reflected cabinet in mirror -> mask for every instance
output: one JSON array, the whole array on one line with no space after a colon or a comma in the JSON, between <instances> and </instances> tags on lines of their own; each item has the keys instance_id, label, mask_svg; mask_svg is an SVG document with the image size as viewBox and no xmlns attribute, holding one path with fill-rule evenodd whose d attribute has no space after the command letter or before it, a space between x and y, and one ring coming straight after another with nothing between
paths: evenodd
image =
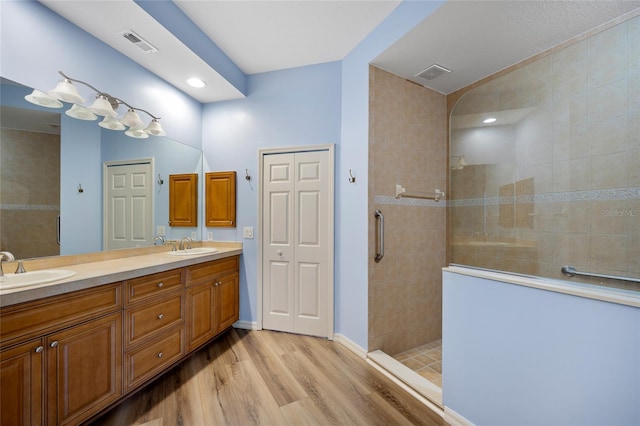
<instances>
[{"instance_id":1,"label":"reflected cabinet in mirror","mask_svg":"<svg viewBox=\"0 0 640 426\"><path fill-rule=\"evenodd\" d=\"M165 137L135 139L125 136L123 132L101 128L96 121L85 121L72 118L56 110L33 105L24 99L33 89L3 78L0 101L0 250L10 251L19 259L58 255L80 254L108 249L150 245L157 230L169 225L169 175L187 173L202 176L202 150ZM109 229L105 229L104 223L113 223L109 215L124 210L110 209L105 199L106 177L102 177L104 167L115 164L136 164L142 161L149 161L149 167L143 179L148 191L148 204L144 206L144 218L134 217L133 222L145 229L145 236L137 235L127 243L107 244L110 240L117 241L121 235L134 235L133 229L123 229L124 222ZM184 227L176 229L168 227L164 239L181 239L185 232ZM195 222L187 234L202 235ZM135 206L131 206L131 212L141 212Z\"/></svg>"},{"instance_id":2,"label":"reflected cabinet in mirror","mask_svg":"<svg viewBox=\"0 0 640 426\"><path fill-rule=\"evenodd\" d=\"M173 227L193 227L197 226L198 182L198 175L194 173L192 174L182 174L170 175L169 180L169 225Z\"/></svg>"}]
</instances>

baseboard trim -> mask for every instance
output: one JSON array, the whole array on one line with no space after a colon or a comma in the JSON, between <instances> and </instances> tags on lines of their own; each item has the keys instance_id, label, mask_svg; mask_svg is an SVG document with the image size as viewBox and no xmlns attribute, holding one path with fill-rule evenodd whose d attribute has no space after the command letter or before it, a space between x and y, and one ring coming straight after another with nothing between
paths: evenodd
<instances>
[{"instance_id":1,"label":"baseboard trim","mask_svg":"<svg viewBox=\"0 0 640 426\"><path fill-rule=\"evenodd\" d=\"M464 417L449 408L445 406L444 411L444 415L443 419L452 426L474 426L474 424Z\"/></svg>"},{"instance_id":2,"label":"baseboard trim","mask_svg":"<svg viewBox=\"0 0 640 426\"><path fill-rule=\"evenodd\" d=\"M366 360L367 356L367 351L356 343L342 334L338 333L334 333L334 341L341 344L359 357Z\"/></svg>"},{"instance_id":3,"label":"baseboard trim","mask_svg":"<svg viewBox=\"0 0 640 426\"><path fill-rule=\"evenodd\" d=\"M236 322L233 325L234 328L250 330L259 330L258 325L257 327L257 322L245 321L240 320Z\"/></svg>"}]
</instances>

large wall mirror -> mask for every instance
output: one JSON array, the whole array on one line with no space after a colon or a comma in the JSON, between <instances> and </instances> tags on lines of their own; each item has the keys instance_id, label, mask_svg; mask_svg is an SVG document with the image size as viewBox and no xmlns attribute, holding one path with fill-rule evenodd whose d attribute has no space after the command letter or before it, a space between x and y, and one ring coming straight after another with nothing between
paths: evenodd
<instances>
[{"instance_id":1,"label":"large wall mirror","mask_svg":"<svg viewBox=\"0 0 640 426\"><path fill-rule=\"evenodd\" d=\"M47 256L78 254L100 251L104 248L103 165L142 159L152 160L153 211L150 215L154 236L160 228L164 228L165 239L179 239L183 237L202 234L199 228L171 228L168 224L168 178L170 174L187 173L198 173L202 182L203 158L201 150L167 137L151 137L147 139L136 139L125 136L123 132L99 128L97 121L83 121L66 116L63 109L38 108L23 99L33 89L2 78L0 110L0 249L9 251L21 259Z\"/></svg>"}]
</instances>

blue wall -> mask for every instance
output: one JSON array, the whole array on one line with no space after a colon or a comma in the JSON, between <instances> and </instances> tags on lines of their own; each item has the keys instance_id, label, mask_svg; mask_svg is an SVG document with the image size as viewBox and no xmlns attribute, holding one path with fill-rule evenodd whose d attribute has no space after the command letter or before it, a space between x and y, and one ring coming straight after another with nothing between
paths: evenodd
<instances>
[{"instance_id":1,"label":"blue wall","mask_svg":"<svg viewBox=\"0 0 640 426\"><path fill-rule=\"evenodd\" d=\"M340 144L340 88L341 68L338 62L323 64L252 75L248 79L249 96L245 99L214 103L205 106L203 112L203 144L206 171L219 171L234 170L238 172L237 191L237 228L209 228L204 231L213 232L214 241L244 241L241 269L240 320L257 322L257 232L254 239L243 239L242 228L248 226L257 231L258 202L258 152L260 148L313 145L324 144ZM252 182L244 180L246 168L252 177Z\"/></svg>"},{"instance_id":2,"label":"blue wall","mask_svg":"<svg viewBox=\"0 0 640 426\"><path fill-rule=\"evenodd\" d=\"M640 308L600 301L538 289L445 272L443 282L443 401L446 407L478 425L640 425Z\"/></svg>"}]
</instances>

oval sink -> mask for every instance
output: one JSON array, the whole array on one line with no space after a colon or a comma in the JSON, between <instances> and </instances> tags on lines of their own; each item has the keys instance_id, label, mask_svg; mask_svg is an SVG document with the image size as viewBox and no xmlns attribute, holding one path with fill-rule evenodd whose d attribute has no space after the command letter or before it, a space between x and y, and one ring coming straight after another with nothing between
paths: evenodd
<instances>
[{"instance_id":1,"label":"oval sink","mask_svg":"<svg viewBox=\"0 0 640 426\"><path fill-rule=\"evenodd\" d=\"M185 256L198 255L215 253L219 250L209 247L199 247L197 248L187 249L167 252L168 254L176 256Z\"/></svg>"},{"instance_id":2,"label":"oval sink","mask_svg":"<svg viewBox=\"0 0 640 426\"><path fill-rule=\"evenodd\" d=\"M0 277L0 290L10 289L24 287L56 281L70 277L76 274L76 271L57 269L52 270L46 270L34 271L18 274L6 274L2 277Z\"/></svg>"}]
</instances>

